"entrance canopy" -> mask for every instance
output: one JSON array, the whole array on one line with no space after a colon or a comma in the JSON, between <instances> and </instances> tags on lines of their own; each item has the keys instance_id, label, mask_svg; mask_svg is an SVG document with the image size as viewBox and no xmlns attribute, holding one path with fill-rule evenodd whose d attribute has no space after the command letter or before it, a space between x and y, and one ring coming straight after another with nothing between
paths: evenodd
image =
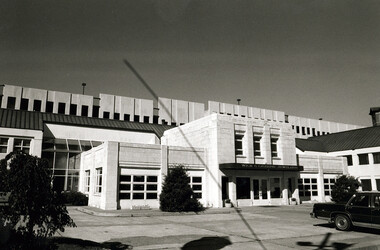
<instances>
[{"instance_id":1,"label":"entrance canopy","mask_svg":"<svg viewBox=\"0 0 380 250\"><path fill-rule=\"evenodd\" d=\"M301 171L303 170L303 166L293 165L282 165L262 164L253 164L233 163L226 163L222 164L219 164L219 165L220 170L253 170L253 171L257 170L264 171L262 170L273 171Z\"/></svg>"}]
</instances>

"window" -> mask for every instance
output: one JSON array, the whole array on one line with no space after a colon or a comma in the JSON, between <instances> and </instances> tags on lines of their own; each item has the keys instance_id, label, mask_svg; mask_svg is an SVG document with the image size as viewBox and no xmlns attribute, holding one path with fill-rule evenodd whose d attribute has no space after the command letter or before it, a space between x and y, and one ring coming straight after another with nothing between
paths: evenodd
<instances>
[{"instance_id":1,"label":"window","mask_svg":"<svg viewBox=\"0 0 380 250\"><path fill-rule=\"evenodd\" d=\"M369 195L362 194L358 194L351 200L350 205L353 206L368 207L369 205Z\"/></svg>"},{"instance_id":2,"label":"window","mask_svg":"<svg viewBox=\"0 0 380 250\"><path fill-rule=\"evenodd\" d=\"M377 187L377 191L380 191L380 179L375 179Z\"/></svg>"},{"instance_id":3,"label":"window","mask_svg":"<svg viewBox=\"0 0 380 250\"><path fill-rule=\"evenodd\" d=\"M131 198L135 200L150 200L154 199L154 200L158 199L158 176L154 176L148 175L149 176L141 175L133 175L135 176L127 175L120 175L119 192L119 199L124 200L130 200Z\"/></svg>"},{"instance_id":4,"label":"window","mask_svg":"<svg viewBox=\"0 0 380 250\"><path fill-rule=\"evenodd\" d=\"M305 197L318 196L318 192L317 179L315 178L305 178L301 179L298 179L298 185L299 193L300 197Z\"/></svg>"},{"instance_id":5,"label":"window","mask_svg":"<svg viewBox=\"0 0 380 250\"><path fill-rule=\"evenodd\" d=\"M47 101L46 104L46 112L48 113L52 113L53 112L53 108L54 104L53 102Z\"/></svg>"},{"instance_id":6,"label":"window","mask_svg":"<svg viewBox=\"0 0 380 250\"><path fill-rule=\"evenodd\" d=\"M64 103L58 103L58 113L61 114L65 114L65 108L66 104Z\"/></svg>"},{"instance_id":7,"label":"window","mask_svg":"<svg viewBox=\"0 0 380 250\"><path fill-rule=\"evenodd\" d=\"M134 115L134 122L139 122L140 116L138 115Z\"/></svg>"},{"instance_id":8,"label":"window","mask_svg":"<svg viewBox=\"0 0 380 250\"><path fill-rule=\"evenodd\" d=\"M128 114L124 114L124 121L130 121L130 115Z\"/></svg>"},{"instance_id":9,"label":"window","mask_svg":"<svg viewBox=\"0 0 380 250\"><path fill-rule=\"evenodd\" d=\"M120 120L120 113L114 113L114 120Z\"/></svg>"},{"instance_id":10,"label":"window","mask_svg":"<svg viewBox=\"0 0 380 250\"><path fill-rule=\"evenodd\" d=\"M235 131L235 155L238 156L243 156L243 145L244 131Z\"/></svg>"},{"instance_id":11,"label":"window","mask_svg":"<svg viewBox=\"0 0 380 250\"><path fill-rule=\"evenodd\" d=\"M374 164L379 164L380 162L380 152L376 152L378 153L373 153Z\"/></svg>"},{"instance_id":12,"label":"window","mask_svg":"<svg viewBox=\"0 0 380 250\"><path fill-rule=\"evenodd\" d=\"M315 136L316 136L316 132L315 128L312 128L312 135Z\"/></svg>"},{"instance_id":13,"label":"window","mask_svg":"<svg viewBox=\"0 0 380 250\"><path fill-rule=\"evenodd\" d=\"M21 98L20 110L28 110L28 108L29 100L27 99Z\"/></svg>"},{"instance_id":14,"label":"window","mask_svg":"<svg viewBox=\"0 0 380 250\"><path fill-rule=\"evenodd\" d=\"M278 149L277 147L278 137L271 137L271 153L272 157L278 157Z\"/></svg>"},{"instance_id":15,"label":"window","mask_svg":"<svg viewBox=\"0 0 380 250\"><path fill-rule=\"evenodd\" d=\"M302 127L302 135L306 135L305 131L305 127Z\"/></svg>"},{"instance_id":16,"label":"window","mask_svg":"<svg viewBox=\"0 0 380 250\"><path fill-rule=\"evenodd\" d=\"M102 168L97 168L96 171L96 180L95 193L101 193L102 189Z\"/></svg>"},{"instance_id":17,"label":"window","mask_svg":"<svg viewBox=\"0 0 380 250\"><path fill-rule=\"evenodd\" d=\"M75 104L70 104L70 115L76 115L77 113L77 105Z\"/></svg>"},{"instance_id":18,"label":"window","mask_svg":"<svg viewBox=\"0 0 380 250\"><path fill-rule=\"evenodd\" d=\"M90 170L86 170L85 173L85 192L89 192L90 190Z\"/></svg>"},{"instance_id":19,"label":"window","mask_svg":"<svg viewBox=\"0 0 380 250\"><path fill-rule=\"evenodd\" d=\"M359 165L365 165L369 164L369 161L368 154L358 154L359 160Z\"/></svg>"},{"instance_id":20,"label":"window","mask_svg":"<svg viewBox=\"0 0 380 250\"><path fill-rule=\"evenodd\" d=\"M324 189L325 195L327 195L331 196L331 194L332 188L335 183L335 179L333 178L325 178L324 181Z\"/></svg>"},{"instance_id":21,"label":"window","mask_svg":"<svg viewBox=\"0 0 380 250\"><path fill-rule=\"evenodd\" d=\"M31 139L25 139L15 138L14 141L14 151L20 151L29 154L30 150L30 147Z\"/></svg>"},{"instance_id":22,"label":"window","mask_svg":"<svg viewBox=\"0 0 380 250\"><path fill-rule=\"evenodd\" d=\"M346 157L347 161L347 165L350 166L354 165L353 164L352 155L348 155L343 157Z\"/></svg>"},{"instance_id":23,"label":"window","mask_svg":"<svg viewBox=\"0 0 380 250\"><path fill-rule=\"evenodd\" d=\"M254 140L254 156L261 156L261 141L262 135L260 134L254 134L253 138Z\"/></svg>"},{"instance_id":24,"label":"window","mask_svg":"<svg viewBox=\"0 0 380 250\"><path fill-rule=\"evenodd\" d=\"M7 109L15 109L16 98L15 97L11 97L9 96L7 100Z\"/></svg>"},{"instance_id":25,"label":"window","mask_svg":"<svg viewBox=\"0 0 380 250\"><path fill-rule=\"evenodd\" d=\"M250 178L242 177L237 177L236 180L236 185L237 199L250 199Z\"/></svg>"},{"instance_id":26,"label":"window","mask_svg":"<svg viewBox=\"0 0 380 250\"><path fill-rule=\"evenodd\" d=\"M362 191L370 191L372 190L371 179L361 179L360 182L361 180L362 187Z\"/></svg>"},{"instance_id":27,"label":"window","mask_svg":"<svg viewBox=\"0 0 380 250\"><path fill-rule=\"evenodd\" d=\"M149 116L144 116L143 119L144 119L144 123L149 123L149 119L150 121Z\"/></svg>"},{"instance_id":28,"label":"window","mask_svg":"<svg viewBox=\"0 0 380 250\"><path fill-rule=\"evenodd\" d=\"M103 118L108 119L109 119L110 115L110 112L104 111L103 114Z\"/></svg>"},{"instance_id":29,"label":"window","mask_svg":"<svg viewBox=\"0 0 380 250\"><path fill-rule=\"evenodd\" d=\"M82 105L81 110L81 116L87 117L88 115L88 106L86 105Z\"/></svg>"},{"instance_id":30,"label":"window","mask_svg":"<svg viewBox=\"0 0 380 250\"><path fill-rule=\"evenodd\" d=\"M34 100L33 107L33 111L35 111L40 112L41 110L42 101L40 100Z\"/></svg>"},{"instance_id":31,"label":"window","mask_svg":"<svg viewBox=\"0 0 380 250\"><path fill-rule=\"evenodd\" d=\"M270 188L271 198L281 198L281 193L280 182L280 178L270 178Z\"/></svg>"},{"instance_id":32,"label":"window","mask_svg":"<svg viewBox=\"0 0 380 250\"><path fill-rule=\"evenodd\" d=\"M307 127L307 135L310 135L310 129L311 128Z\"/></svg>"},{"instance_id":33,"label":"window","mask_svg":"<svg viewBox=\"0 0 380 250\"><path fill-rule=\"evenodd\" d=\"M202 197L202 177L193 176L191 177L190 178L189 185L193 190L194 194L194 198L201 199Z\"/></svg>"},{"instance_id":34,"label":"window","mask_svg":"<svg viewBox=\"0 0 380 250\"><path fill-rule=\"evenodd\" d=\"M317 136L320 136L320 131L317 131Z\"/></svg>"},{"instance_id":35,"label":"window","mask_svg":"<svg viewBox=\"0 0 380 250\"><path fill-rule=\"evenodd\" d=\"M9 138L1 137L0 138L0 153L7 153L8 143Z\"/></svg>"},{"instance_id":36,"label":"window","mask_svg":"<svg viewBox=\"0 0 380 250\"><path fill-rule=\"evenodd\" d=\"M93 107L93 112L92 116L96 118L100 117L99 116L99 111L100 107L95 105Z\"/></svg>"},{"instance_id":37,"label":"window","mask_svg":"<svg viewBox=\"0 0 380 250\"><path fill-rule=\"evenodd\" d=\"M296 133L299 134L300 132L300 127L298 126L296 126Z\"/></svg>"}]
</instances>

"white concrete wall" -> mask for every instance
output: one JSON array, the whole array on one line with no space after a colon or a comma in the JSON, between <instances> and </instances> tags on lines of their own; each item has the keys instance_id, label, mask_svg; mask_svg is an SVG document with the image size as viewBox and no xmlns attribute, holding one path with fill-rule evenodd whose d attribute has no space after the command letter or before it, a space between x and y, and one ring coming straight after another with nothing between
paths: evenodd
<instances>
[{"instance_id":1,"label":"white concrete wall","mask_svg":"<svg viewBox=\"0 0 380 250\"><path fill-rule=\"evenodd\" d=\"M204 104L201 103L191 102L181 100L171 99L159 97L158 101L159 117L159 124L162 124L163 120L170 125L174 123L178 126L182 124L185 124L198 119L204 116Z\"/></svg>"},{"instance_id":2,"label":"white concrete wall","mask_svg":"<svg viewBox=\"0 0 380 250\"><path fill-rule=\"evenodd\" d=\"M34 100L40 100L41 102L41 112L45 112L46 106L47 94L47 90L43 90L31 88L24 88L26 87L22 88L22 98L29 99L28 106L28 111L33 111Z\"/></svg>"},{"instance_id":3,"label":"white concrete wall","mask_svg":"<svg viewBox=\"0 0 380 250\"><path fill-rule=\"evenodd\" d=\"M76 104L77 106L77 116L81 116L82 108L83 105L88 106L88 117L92 117L93 105L93 96L84 95L78 94L72 94L71 97L71 104Z\"/></svg>"},{"instance_id":4,"label":"white concrete wall","mask_svg":"<svg viewBox=\"0 0 380 250\"><path fill-rule=\"evenodd\" d=\"M31 139L31 142L29 154L36 156L41 157L42 144L43 132L41 131L34 130L20 129L6 128L0 127L0 137L2 137L9 138L8 143L7 152L5 153L0 153L0 159L4 159L7 154L11 153L14 149L14 139L16 138L20 138Z\"/></svg>"}]
</instances>

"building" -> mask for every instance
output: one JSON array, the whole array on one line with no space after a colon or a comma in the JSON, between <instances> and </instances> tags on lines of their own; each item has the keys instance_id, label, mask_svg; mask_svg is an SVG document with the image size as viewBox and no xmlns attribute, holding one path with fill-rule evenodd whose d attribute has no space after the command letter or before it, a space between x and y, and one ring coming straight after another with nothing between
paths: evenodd
<instances>
[{"instance_id":1,"label":"building","mask_svg":"<svg viewBox=\"0 0 380 250\"><path fill-rule=\"evenodd\" d=\"M328 200L334 180L341 174L350 173L347 159L343 154L315 150L324 147L322 142L316 144L313 138L320 140L342 133L351 133L350 129L360 127L353 125L289 116L283 112L210 101L206 109L204 104L158 97L158 109L154 108L154 100L149 100L103 94L97 97L5 85L2 90L0 117L0 158L16 149L48 159L54 178L53 187L57 190L78 190L89 195L89 205L108 210L146 206L159 207L158 199L165 175L174 165L183 165L187 168L191 185L197 198L207 207L222 207L224 199L229 198L237 206L266 205L272 204L281 205L289 204L289 199L294 198L299 201Z\"/></svg>"}]
</instances>

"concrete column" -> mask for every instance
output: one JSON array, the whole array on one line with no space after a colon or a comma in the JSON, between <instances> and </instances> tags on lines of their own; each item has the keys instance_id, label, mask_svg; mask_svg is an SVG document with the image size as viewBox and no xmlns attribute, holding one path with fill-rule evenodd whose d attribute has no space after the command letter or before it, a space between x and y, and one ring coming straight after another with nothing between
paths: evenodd
<instances>
[{"instance_id":1,"label":"concrete column","mask_svg":"<svg viewBox=\"0 0 380 250\"><path fill-rule=\"evenodd\" d=\"M7 150L7 154L11 153L13 151L14 145L14 138L12 137L10 137L8 141Z\"/></svg>"},{"instance_id":2,"label":"concrete column","mask_svg":"<svg viewBox=\"0 0 380 250\"><path fill-rule=\"evenodd\" d=\"M168 146L164 145L161 145L161 175L158 181L158 193L160 194L162 191L162 185L164 181L164 178L167 176L168 172Z\"/></svg>"},{"instance_id":3,"label":"concrete column","mask_svg":"<svg viewBox=\"0 0 380 250\"><path fill-rule=\"evenodd\" d=\"M270 128L268 125L264 125L263 131L263 135L261 141L261 145L262 151L261 156L264 157L264 163L266 164L270 164L272 163L271 154L270 134Z\"/></svg>"},{"instance_id":4,"label":"concrete column","mask_svg":"<svg viewBox=\"0 0 380 250\"><path fill-rule=\"evenodd\" d=\"M236 188L236 176L234 175L229 177L228 189L229 193L229 198L234 205L238 204L237 203Z\"/></svg>"},{"instance_id":5,"label":"concrete column","mask_svg":"<svg viewBox=\"0 0 380 250\"><path fill-rule=\"evenodd\" d=\"M317 177L318 192L319 202L325 202L325 198L324 181L324 174L322 158L319 155L318 158L318 179Z\"/></svg>"},{"instance_id":6,"label":"concrete column","mask_svg":"<svg viewBox=\"0 0 380 250\"><path fill-rule=\"evenodd\" d=\"M105 154L106 158L105 160L106 164L103 166L103 170L102 197L101 208L105 210L116 210L117 208L118 187L119 179L118 173L119 173L118 169L119 143L115 142L105 142Z\"/></svg>"}]
</instances>

